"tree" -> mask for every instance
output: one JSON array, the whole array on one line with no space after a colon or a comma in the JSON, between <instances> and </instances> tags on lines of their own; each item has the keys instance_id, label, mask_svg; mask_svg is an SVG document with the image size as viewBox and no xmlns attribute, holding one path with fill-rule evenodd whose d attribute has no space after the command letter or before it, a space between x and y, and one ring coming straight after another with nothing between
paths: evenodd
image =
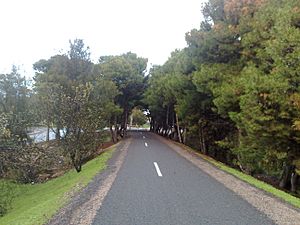
<instances>
[{"instance_id":1,"label":"tree","mask_svg":"<svg viewBox=\"0 0 300 225\"><path fill-rule=\"evenodd\" d=\"M185 142L190 145L198 147L204 153L218 158L221 154L224 161L239 167L245 172L251 174L261 173L274 176L280 179L280 186L296 190L296 169L299 158L299 109L298 105L299 81L299 40L300 8L299 1L263 0L209 0L204 6L202 11L204 18L199 30L194 29L186 34L186 39L188 47L181 51L175 51L163 66L156 66L152 70L145 96L145 101L149 106L151 121L151 130L165 135L170 133L169 127L176 125L178 129L178 136L184 130L183 134Z\"/></svg>"},{"instance_id":2,"label":"tree","mask_svg":"<svg viewBox=\"0 0 300 225\"><path fill-rule=\"evenodd\" d=\"M30 90L27 86L27 80L19 74L16 66L13 66L11 74L0 74L0 113L6 118L7 124L6 128L10 133L10 137L20 144L25 144L29 139L27 135L27 128L34 122L31 118L31 111L28 107L28 101L31 95Z\"/></svg>"},{"instance_id":3,"label":"tree","mask_svg":"<svg viewBox=\"0 0 300 225\"><path fill-rule=\"evenodd\" d=\"M115 144L118 140L117 131L117 117L118 117L122 114L122 110L116 103L115 105L115 100L116 96L120 94L117 87L114 82L111 81L103 78L104 77L100 77L96 79L96 80L92 94L92 96L94 104L95 109L93 110L98 111L98 115L101 120L98 122L102 125L101 127L109 126L111 134L111 139ZM115 129L112 128L114 127Z\"/></svg>"},{"instance_id":4,"label":"tree","mask_svg":"<svg viewBox=\"0 0 300 225\"><path fill-rule=\"evenodd\" d=\"M281 167L283 167L280 183L281 187L291 188L292 174L295 174L295 165L294 161L299 158L298 141L299 132L293 128L294 122L298 116L298 112L293 104L293 100L299 91L299 63L296 59L300 56L298 51L300 33L296 21L300 19L297 10L300 6L298 1L271 1L260 10L253 19L253 30L245 35L244 43L249 56L249 64L243 69L241 82L245 91L240 99L241 112L232 116L242 129L244 134L241 140L243 147L246 143L258 152L264 153L262 164L263 166L272 160L283 162L272 169L278 173ZM253 114L249 115L252 110Z\"/></svg>"},{"instance_id":5,"label":"tree","mask_svg":"<svg viewBox=\"0 0 300 225\"><path fill-rule=\"evenodd\" d=\"M61 141L66 151L70 157L73 165L77 172L81 172L81 167L84 159L89 157L96 149L101 140L101 132L105 126L109 125L111 118L110 114L118 114L119 109L114 103L114 99L118 93L116 86L110 81L104 79L94 67L90 60L89 48L85 46L82 40L78 39L70 42L70 49L67 55L57 55L52 57L48 60L41 60L33 65L37 72L35 79L36 80L35 87L38 97L40 101L42 118L46 121L48 128L56 128L56 136L58 141L60 138L60 130L64 129L64 135Z\"/></svg>"},{"instance_id":6,"label":"tree","mask_svg":"<svg viewBox=\"0 0 300 225\"><path fill-rule=\"evenodd\" d=\"M134 108L131 113L130 118L131 116L131 124L138 126L142 126L142 125L146 124L147 120L147 118L145 114L144 115L143 111L137 108Z\"/></svg>"},{"instance_id":7,"label":"tree","mask_svg":"<svg viewBox=\"0 0 300 225\"><path fill-rule=\"evenodd\" d=\"M37 92L38 106L40 114L40 120L43 121L43 125L47 125L47 133L46 138L49 142L49 133L50 129L57 128L54 130L56 134L56 139L60 139L60 129L62 129L61 120L61 113L64 109L64 105L62 103L63 93L68 91L70 88L70 82L68 78L69 58L65 55L56 55L47 60L40 60L33 65L34 69L36 70L35 81L35 91Z\"/></svg>"},{"instance_id":8,"label":"tree","mask_svg":"<svg viewBox=\"0 0 300 225\"><path fill-rule=\"evenodd\" d=\"M142 58L138 57L133 53L129 52L119 56L104 56L100 57L99 62L99 70L101 71L101 75L106 79L113 81L117 87L120 94L116 97L115 101L123 110L121 118L120 135L122 136L126 135L126 131L130 112L136 104L141 98L143 92L145 88L144 79L144 75L146 71L147 59ZM117 120L117 118L114 119Z\"/></svg>"}]
</instances>

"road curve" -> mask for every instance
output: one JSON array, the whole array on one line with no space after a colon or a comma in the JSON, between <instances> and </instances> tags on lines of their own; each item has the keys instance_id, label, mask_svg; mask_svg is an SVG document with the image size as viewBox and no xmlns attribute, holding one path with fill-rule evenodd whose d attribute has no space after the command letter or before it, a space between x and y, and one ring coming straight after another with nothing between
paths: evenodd
<instances>
[{"instance_id":1,"label":"road curve","mask_svg":"<svg viewBox=\"0 0 300 225\"><path fill-rule=\"evenodd\" d=\"M149 132L131 132L132 141L129 147L127 156L110 190L104 200L93 221L93 225L151 225L155 224L172 225L198 225L203 224L242 225L247 224L264 225L275 224L273 222L247 202L205 173L188 161L180 156L157 138Z\"/></svg>"}]
</instances>

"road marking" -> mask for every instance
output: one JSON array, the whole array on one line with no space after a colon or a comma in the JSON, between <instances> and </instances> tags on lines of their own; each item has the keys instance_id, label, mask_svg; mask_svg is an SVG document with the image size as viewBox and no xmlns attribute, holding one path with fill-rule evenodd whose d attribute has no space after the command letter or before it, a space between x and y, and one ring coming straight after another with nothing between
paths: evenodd
<instances>
[{"instance_id":1,"label":"road marking","mask_svg":"<svg viewBox=\"0 0 300 225\"><path fill-rule=\"evenodd\" d=\"M158 162L154 162L154 165L157 173L159 177L162 177L162 174L157 163Z\"/></svg>"},{"instance_id":2,"label":"road marking","mask_svg":"<svg viewBox=\"0 0 300 225\"><path fill-rule=\"evenodd\" d=\"M145 147L148 147L148 145L146 141L145 143Z\"/></svg>"},{"instance_id":3,"label":"road marking","mask_svg":"<svg viewBox=\"0 0 300 225\"><path fill-rule=\"evenodd\" d=\"M143 136L143 139L145 139L145 136Z\"/></svg>"}]
</instances>

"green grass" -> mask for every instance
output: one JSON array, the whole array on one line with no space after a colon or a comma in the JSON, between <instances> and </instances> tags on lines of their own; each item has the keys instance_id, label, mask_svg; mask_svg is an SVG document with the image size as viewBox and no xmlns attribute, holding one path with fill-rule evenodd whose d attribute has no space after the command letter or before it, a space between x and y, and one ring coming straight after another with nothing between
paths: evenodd
<instances>
[{"instance_id":1,"label":"green grass","mask_svg":"<svg viewBox=\"0 0 300 225\"><path fill-rule=\"evenodd\" d=\"M272 194L277 197L289 203L298 208L300 208L300 199L290 194L280 190L268 184L242 172L228 166L208 156L204 155L189 147L181 144L179 144L180 146L185 148L186 150L191 151L195 153L203 159L209 162L218 168L254 186L267 192Z\"/></svg>"},{"instance_id":2,"label":"green grass","mask_svg":"<svg viewBox=\"0 0 300 225\"><path fill-rule=\"evenodd\" d=\"M111 147L109 150L92 160L83 165L82 171L78 173L74 170L72 170L60 177L41 184L31 185L30 184L24 185L13 184L17 196L12 203L12 208L4 217L0 217L0 225L36 225L43 224L54 215L57 210L67 203L70 197L70 193L78 191L89 183L94 176L100 171L106 168L106 163L109 158L111 158L113 151L115 147Z\"/></svg>"},{"instance_id":3,"label":"green grass","mask_svg":"<svg viewBox=\"0 0 300 225\"><path fill-rule=\"evenodd\" d=\"M146 129L150 129L150 125L151 124L147 123L141 126L141 127Z\"/></svg>"}]
</instances>

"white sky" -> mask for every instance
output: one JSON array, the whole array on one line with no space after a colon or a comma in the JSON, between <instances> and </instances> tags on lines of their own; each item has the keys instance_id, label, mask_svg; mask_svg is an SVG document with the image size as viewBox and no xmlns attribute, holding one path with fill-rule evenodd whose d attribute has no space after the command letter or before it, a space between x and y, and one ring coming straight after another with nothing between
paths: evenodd
<instances>
[{"instance_id":1,"label":"white sky","mask_svg":"<svg viewBox=\"0 0 300 225\"><path fill-rule=\"evenodd\" d=\"M13 64L20 66L21 72L25 72L29 76L33 75L32 64L40 59L47 59L61 51L66 52L69 46L68 40L77 38L84 39L85 44L89 46L92 54L92 59L96 62L100 55L113 55L125 53L129 51L136 53L140 56L148 58L151 64L163 64L174 49L186 47L185 33L194 28L199 28L202 16L200 11L203 0L1 0L0 5L0 73L9 73Z\"/></svg>"}]
</instances>

